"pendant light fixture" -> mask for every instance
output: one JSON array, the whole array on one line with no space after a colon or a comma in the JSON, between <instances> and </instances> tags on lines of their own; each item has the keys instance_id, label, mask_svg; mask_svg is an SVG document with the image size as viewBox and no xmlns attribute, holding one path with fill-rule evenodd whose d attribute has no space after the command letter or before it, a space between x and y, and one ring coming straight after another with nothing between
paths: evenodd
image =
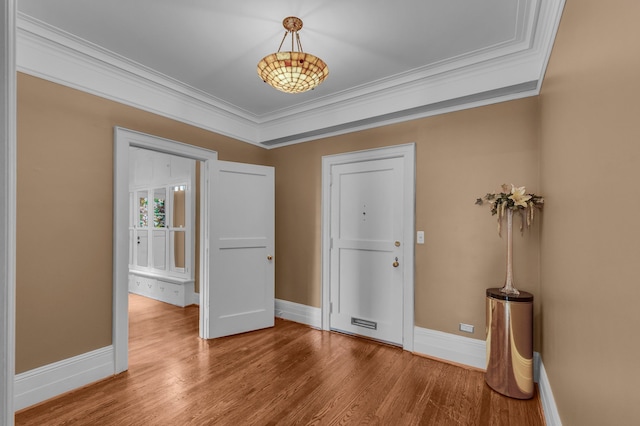
<instances>
[{"instance_id":1,"label":"pendant light fixture","mask_svg":"<svg viewBox=\"0 0 640 426\"><path fill-rule=\"evenodd\" d=\"M288 93L301 93L312 89L319 85L328 75L329 71L325 62L319 58L303 51L298 32L303 26L302 20L292 16L284 19L283 24L286 31L277 52L266 56L257 64L257 72L261 79L276 89ZM280 52L286 37L291 34L291 51ZM294 52L294 43L298 50Z\"/></svg>"}]
</instances>

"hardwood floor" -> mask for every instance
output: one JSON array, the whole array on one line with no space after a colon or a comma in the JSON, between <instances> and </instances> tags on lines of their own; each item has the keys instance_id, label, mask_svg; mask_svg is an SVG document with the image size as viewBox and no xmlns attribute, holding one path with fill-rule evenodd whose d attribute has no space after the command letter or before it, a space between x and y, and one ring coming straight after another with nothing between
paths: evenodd
<instances>
[{"instance_id":1,"label":"hardwood floor","mask_svg":"<svg viewBox=\"0 0 640 426\"><path fill-rule=\"evenodd\" d=\"M277 319L275 328L207 341L198 338L198 306L180 308L130 294L130 371L51 400L16 414L16 425L348 425L545 425L537 393L533 399L524 401L507 398L493 391L485 384L482 372L414 355L397 348L339 334L320 331L292 322Z\"/></svg>"}]
</instances>

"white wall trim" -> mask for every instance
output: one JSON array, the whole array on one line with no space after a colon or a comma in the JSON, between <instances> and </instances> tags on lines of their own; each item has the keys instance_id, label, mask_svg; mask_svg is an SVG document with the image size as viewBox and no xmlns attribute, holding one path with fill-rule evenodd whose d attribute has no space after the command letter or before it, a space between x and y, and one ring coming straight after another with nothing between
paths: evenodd
<instances>
[{"instance_id":1,"label":"white wall trim","mask_svg":"<svg viewBox=\"0 0 640 426\"><path fill-rule=\"evenodd\" d=\"M562 424L547 374L542 362L540 359L539 368L539 377L538 381L541 404L543 409L545 420L547 426L562 426Z\"/></svg>"},{"instance_id":2,"label":"white wall trim","mask_svg":"<svg viewBox=\"0 0 640 426\"><path fill-rule=\"evenodd\" d=\"M440 331L428 329L416 326L414 333L415 338L414 345L414 352L423 355L429 356L451 362L486 370L486 341L484 340L466 337ZM534 352L534 381L538 382L540 375L541 360L539 352Z\"/></svg>"},{"instance_id":3,"label":"white wall trim","mask_svg":"<svg viewBox=\"0 0 640 426\"><path fill-rule=\"evenodd\" d=\"M13 408L14 404L15 338L16 229L16 151L17 147L16 136L16 19L16 0L5 0L0 7L0 40L2 58L0 60L0 424L9 426L14 424Z\"/></svg>"},{"instance_id":4,"label":"white wall trim","mask_svg":"<svg viewBox=\"0 0 640 426\"><path fill-rule=\"evenodd\" d=\"M19 374L15 375L15 394L14 407L16 411L33 405L72 390L114 375L114 351L113 346L108 346Z\"/></svg>"},{"instance_id":5,"label":"white wall trim","mask_svg":"<svg viewBox=\"0 0 640 426\"><path fill-rule=\"evenodd\" d=\"M486 368L486 342L482 340L465 337L443 332L419 327L415 327L414 336L415 336L414 347L414 352L436 358L485 370Z\"/></svg>"},{"instance_id":6,"label":"white wall trim","mask_svg":"<svg viewBox=\"0 0 640 426\"><path fill-rule=\"evenodd\" d=\"M300 323L319 329L322 327L321 318L321 309L319 308L301 304L279 299L275 299L275 316L284 319Z\"/></svg>"},{"instance_id":7,"label":"white wall trim","mask_svg":"<svg viewBox=\"0 0 640 426\"><path fill-rule=\"evenodd\" d=\"M257 133L254 119L233 106L160 73L24 14L17 13L17 65L19 71L60 84L170 118L246 142L254 143Z\"/></svg>"},{"instance_id":8,"label":"white wall trim","mask_svg":"<svg viewBox=\"0 0 640 426\"><path fill-rule=\"evenodd\" d=\"M542 37L536 37L537 43L539 47L537 48L540 53L542 63L541 68L541 72L537 87L537 92L540 93L543 83L544 77L551 55L556 36L558 31L566 0L553 0L540 9L540 13L538 17L539 25L538 31Z\"/></svg>"}]
</instances>

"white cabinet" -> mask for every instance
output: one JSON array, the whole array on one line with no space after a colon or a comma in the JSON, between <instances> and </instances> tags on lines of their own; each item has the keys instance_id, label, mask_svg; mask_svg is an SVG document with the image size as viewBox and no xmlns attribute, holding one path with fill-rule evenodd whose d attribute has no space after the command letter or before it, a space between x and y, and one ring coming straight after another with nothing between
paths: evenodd
<instances>
[{"instance_id":1,"label":"white cabinet","mask_svg":"<svg viewBox=\"0 0 640 426\"><path fill-rule=\"evenodd\" d=\"M129 292L147 297L177 306L184 307L193 304L198 304L199 300L199 295L194 292L194 284L193 280L177 281L172 282L163 277L144 276L131 273L129 276Z\"/></svg>"},{"instance_id":2,"label":"white cabinet","mask_svg":"<svg viewBox=\"0 0 640 426\"><path fill-rule=\"evenodd\" d=\"M186 288L189 284L177 284L159 280L157 282L157 292L158 300L168 303L180 306L184 306L183 303L187 303L186 298L187 293ZM193 283L190 285L193 286Z\"/></svg>"}]
</instances>

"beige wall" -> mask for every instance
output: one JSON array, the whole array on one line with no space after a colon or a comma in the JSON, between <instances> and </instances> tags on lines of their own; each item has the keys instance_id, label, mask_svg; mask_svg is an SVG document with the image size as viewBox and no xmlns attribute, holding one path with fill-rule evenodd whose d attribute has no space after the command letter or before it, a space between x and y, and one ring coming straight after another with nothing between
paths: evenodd
<instances>
[{"instance_id":1,"label":"beige wall","mask_svg":"<svg viewBox=\"0 0 640 426\"><path fill-rule=\"evenodd\" d=\"M640 281L638 277L640 261L640 229L637 224L640 210L640 41L640 3L636 0L569 0L566 5L541 95L541 168L542 186L546 200L541 248L542 357L564 425L631 425L640 422L640 306Z\"/></svg>"},{"instance_id":2,"label":"beige wall","mask_svg":"<svg viewBox=\"0 0 640 426\"><path fill-rule=\"evenodd\" d=\"M209 132L26 75L20 74L18 78L18 138L16 340L16 373L22 372L106 346L111 345L113 149L113 126L119 126L216 150L220 159L260 164L266 164L266 150Z\"/></svg>"},{"instance_id":3,"label":"beige wall","mask_svg":"<svg viewBox=\"0 0 640 426\"><path fill-rule=\"evenodd\" d=\"M539 172L538 101L536 97L473 109L271 150L271 160L276 169L276 298L319 307L321 300L321 159L324 155L416 142L416 229L425 231L426 245L416 245L415 305L417 326L484 339L485 311L485 288L504 285L506 242L498 237L495 219L487 208L474 205L475 199L495 190L503 183L526 185L528 190L538 192ZM517 233L514 243L515 272L516 286L537 295L539 288L539 229L537 225L522 237ZM458 332L459 322L475 324L475 333L471 335Z\"/></svg>"}]
</instances>

